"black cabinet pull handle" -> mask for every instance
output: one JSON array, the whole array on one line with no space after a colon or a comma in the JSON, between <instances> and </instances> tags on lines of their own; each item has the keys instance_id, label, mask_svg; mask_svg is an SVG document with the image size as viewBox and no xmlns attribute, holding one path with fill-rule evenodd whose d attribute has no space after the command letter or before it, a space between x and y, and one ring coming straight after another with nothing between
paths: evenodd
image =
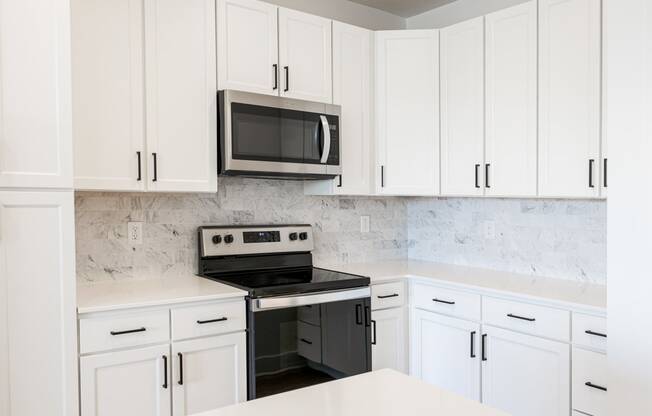
<instances>
[{"instance_id":1,"label":"black cabinet pull handle","mask_svg":"<svg viewBox=\"0 0 652 416\"><path fill-rule=\"evenodd\" d=\"M110 331L110 333L112 336L116 336L135 333L141 332L145 332L146 330L145 326L140 328L135 329L120 331Z\"/></svg>"},{"instance_id":2,"label":"black cabinet pull handle","mask_svg":"<svg viewBox=\"0 0 652 416\"><path fill-rule=\"evenodd\" d=\"M597 389L603 391L607 392L607 388L599 385L594 384L590 382L586 382L585 385L591 388Z\"/></svg>"},{"instance_id":3,"label":"black cabinet pull handle","mask_svg":"<svg viewBox=\"0 0 652 416\"><path fill-rule=\"evenodd\" d=\"M454 301L450 301L442 300L435 298L433 298L432 301L449 305L454 305L455 303Z\"/></svg>"},{"instance_id":4,"label":"black cabinet pull handle","mask_svg":"<svg viewBox=\"0 0 652 416\"><path fill-rule=\"evenodd\" d=\"M397 297L400 295L395 293L394 294L386 295L378 295L377 298L380 299L384 299L388 298Z\"/></svg>"},{"instance_id":5,"label":"black cabinet pull handle","mask_svg":"<svg viewBox=\"0 0 652 416\"><path fill-rule=\"evenodd\" d=\"M480 188L479 181L479 172L480 164L475 164L475 184L475 188Z\"/></svg>"},{"instance_id":6,"label":"black cabinet pull handle","mask_svg":"<svg viewBox=\"0 0 652 416\"><path fill-rule=\"evenodd\" d=\"M278 64L273 64L274 78L274 83L273 90L274 90L278 89Z\"/></svg>"},{"instance_id":7,"label":"black cabinet pull handle","mask_svg":"<svg viewBox=\"0 0 652 416\"><path fill-rule=\"evenodd\" d=\"M384 170L384 165L381 165L381 187L383 187L385 186L384 175L385 177Z\"/></svg>"},{"instance_id":8,"label":"black cabinet pull handle","mask_svg":"<svg viewBox=\"0 0 652 416\"><path fill-rule=\"evenodd\" d=\"M593 166L595 162L595 160L593 159L589 159L589 188L594 188L593 177Z\"/></svg>"},{"instance_id":9,"label":"black cabinet pull handle","mask_svg":"<svg viewBox=\"0 0 652 416\"><path fill-rule=\"evenodd\" d=\"M137 151L137 164L138 172L137 181L141 181L142 179L142 173L141 156L141 152L139 151Z\"/></svg>"},{"instance_id":10,"label":"black cabinet pull handle","mask_svg":"<svg viewBox=\"0 0 652 416\"><path fill-rule=\"evenodd\" d=\"M284 67L285 73L285 85L284 92L288 92L289 90L289 67L287 66Z\"/></svg>"},{"instance_id":11,"label":"black cabinet pull handle","mask_svg":"<svg viewBox=\"0 0 652 416\"><path fill-rule=\"evenodd\" d=\"M511 314L507 314L507 317L518 319L526 321L533 322L537 319L533 318L530 318L516 315L509 313Z\"/></svg>"},{"instance_id":12,"label":"black cabinet pull handle","mask_svg":"<svg viewBox=\"0 0 652 416\"><path fill-rule=\"evenodd\" d=\"M179 352L178 354L179 362L179 378L178 383L179 385L183 385L183 357L182 353Z\"/></svg>"},{"instance_id":13,"label":"black cabinet pull handle","mask_svg":"<svg viewBox=\"0 0 652 416\"><path fill-rule=\"evenodd\" d=\"M371 311L370 306L365 306L365 327L370 327L371 325Z\"/></svg>"},{"instance_id":14,"label":"black cabinet pull handle","mask_svg":"<svg viewBox=\"0 0 652 416\"><path fill-rule=\"evenodd\" d=\"M339 184L336 186L341 188L342 186L342 175L339 175Z\"/></svg>"},{"instance_id":15,"label":"black cabinet pull handle","mask_svg":"<svg viewBox=\"0 0 652 416\"><path fill-rule=\"evenodd\" d=\"M490 166L492 166L488 163L486 164L485 165L485 187L487 188L491 188L489 181L489 174Z\"/></svg>"},{"instance_id":16,"label":"black cabinet pull handle","mask_svg":"<svg viewBox=\"0 0 652 416\"><path fill-rule=\"evenodd\" d=\"M303 338L301 338L300 341L306 344L311 345L313 344L313 342L305 339Z\"/></svg>"},{"instance_id":17,"label":"black cabinet pull handle","mask_svg":"<svg viewBox=\"0 0 652 416\"><path fill-rule=\"evenodd\" d=\"M603 163L603 187L606 188L608 187L607 176L607 158L604 158Z\"/></svg>"},{"instance_id":18,"label":"black cabinet pull handle","mask_svg":"<svg viewBox=\"0 0 652 416\"><path fill-rule=\"evenodd\" d=\"M371 320L372 328L372 340L371 344L374 345L378 344L377 343L377 339L376 328L377 324L375 320Z\"/></svg>"},{"instance_id":19,"label":"black cabinet pull handle","mask_svg":"<svg viewBox=\"0 0 652 416\"><path fill-rule=\"evenodd\" d=\"M155 182L156 182L158 178L157 177L158 173L157 172L157 153L152 153L153 159L153 167L154 173L152 181Z\"/></svg>"},{"instance_id":20,"label":"black cabinet pull handle","mask_svg":"<svg viewBox=\"0 0 652 416\"><path fill-rule=\"evenodd\" d=\"M475 358L476 357L475 352L475 339L476 331L472 331L470 334L470 356L471 358Z\"/></svg>"},{"instance_id":21,"label":"black cabinet pull handle","mask_svg":"<svg viewBox=\"0 0 652 416\"><path fill-rule=\"evenodd\" d=\"M162 387L165 389L169 388L168 387L168 357L165 355L162 356L164 368L164 381Z\"/></svg>"},{"instance_id":22,"label":"black cabinet pull handle","mask_svg":"<svg viewBox=\"0 0 652 416\"><path fill-rule=\"evenodd\" d=\"M362 305L360 304L356 304L356 312L355 310L356 316L356 323L357 325L361 325L363 323L362 320Z\"/></svg>"},{"instance_id":23,"label":"black cabinet pull handle","mask_svg":"<svg viewBox=\"0 0 652 416\"><path fill-rule=\"evenodd\" d=\"M597 332L590 330L586 330L585 333L590 335L607 338L607 334Z\"/></svg>"},{"instance_id":24,"label":"black cabinet pull handle","mask_svg":"<svg viewBox=\"0 0 652 416\"><path fill-rule=\"evenodd\" d=\"M227 317L224 317L215 319L207 320L197 320L196 322L201 325L211 323L227 321L228 318Z\"/></svg>"},{"instance_id":25,"label":"black cabinet pull handle","mask_svg":"<svg viewBox=\"0 0 652 416\"><path fill-rule=\"evenodd\" d=\"M487 334L483 334L482 336L481 343L481 360L483 361L487 361L486 350L486 340Z\"/></svg>"}]
</instances>

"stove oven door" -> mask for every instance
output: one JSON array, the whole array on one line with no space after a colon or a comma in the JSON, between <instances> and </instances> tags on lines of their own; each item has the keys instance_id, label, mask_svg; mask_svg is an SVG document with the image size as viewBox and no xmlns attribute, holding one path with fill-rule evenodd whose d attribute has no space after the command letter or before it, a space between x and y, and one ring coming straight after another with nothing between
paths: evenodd
<instances>
[{"instance_id":1,"label":"stove oven door","mask_svg":"<svg viewBox=\"0 0 652 416\"><path fill-rule=\"evenodd\" d=\"M366 372L371 370L371 325L369 288L358 288L351 290L278 298L250 299L249 304L248 399L262 397Z\"/></svg>"}]
</instances>

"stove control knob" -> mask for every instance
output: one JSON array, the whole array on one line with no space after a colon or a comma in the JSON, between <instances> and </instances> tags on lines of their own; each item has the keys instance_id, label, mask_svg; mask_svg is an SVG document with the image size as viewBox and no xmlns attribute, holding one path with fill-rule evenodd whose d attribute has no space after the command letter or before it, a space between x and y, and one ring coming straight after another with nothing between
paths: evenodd
<instances>
[{"instance_id":1,"label":"stove control knob","mask_svg":"<svg viewBox=\"0 0 652 416\"><path fill-rule=\"evenodd\" d=\"M233 235L229 234L224 237L224 239L225 243L229 244L233 243L234 239Z\"/></svg>"},{"instance_id":2,"label":"stove control knob","mask_svg":"<svg viewBox=\"0 0 652 416\"><path fill-rule=\"evenodd\" d=\"M289 239L292 241L298 240L297 239L298 236L296 232L293 232L289 234Z\"/></svg>"},{"instance_id":3,"label":"stove control knob","mask_svg":"<svg viewBox=\"0 0 652 416\"><path fill-rule=\"evenodd\" d=\"M215 244L220 244L222 241L222 237L219 235L214 235L212 238L212 242Z\"/></svg>"},{"instance_id":4,"label":"stove control knob","mask_svg":"<svg viewBox=\"0 0 652 416\"><path fill-rule=\"evenodd\" d=\"M308 233L306 232L301 232L299 235L300 240L307 240L308 238Z\"/></svg>"}]
</instances>

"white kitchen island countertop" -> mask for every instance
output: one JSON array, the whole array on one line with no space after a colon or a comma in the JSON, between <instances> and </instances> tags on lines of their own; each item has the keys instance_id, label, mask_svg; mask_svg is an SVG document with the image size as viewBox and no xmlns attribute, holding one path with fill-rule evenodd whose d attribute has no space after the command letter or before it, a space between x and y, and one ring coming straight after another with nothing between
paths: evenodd
<instances>
[{"instance_id":1,"label":"white kitchen island countertop","mask_svg":"<svg viewBox=\"0 0 652 416\"><path fill-rule=\"evenodd\" d=\"M189 274L160 279L134 280L123 280L77 285L77 308L79 314L162 305L245 297L247 292L231 286L193 275Z\"/></svg>"},{"instance_id":2,"label":"white kitchen island countertop","mask_svg":"<svg viewBox=\"0 0 652 416\"><path fill-rule=\"evenodd\" d=\"M421 416L507 416L507 414L433 386L393 370L385 369L287 392L199 414L195 416L376 416Z\"/></svg>"}]
</instances>

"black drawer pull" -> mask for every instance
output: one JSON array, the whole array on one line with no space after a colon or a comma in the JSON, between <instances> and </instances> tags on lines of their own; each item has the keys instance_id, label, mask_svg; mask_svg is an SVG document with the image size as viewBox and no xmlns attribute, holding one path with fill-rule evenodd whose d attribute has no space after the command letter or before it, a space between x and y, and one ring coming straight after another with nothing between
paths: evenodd
<instances>
[{"instance_id":1,"label":"black drawer pull","mask_svg":"<svg viewBox=\"0 0 652 416\"><path fill-rule=\"evenodd\" d=\"M454 305L455 303L454 301L450 301L442 300L435 298L433 298L432 301L449 305Z\"/></svg>"},{"instance_id":2,"label":"black drawer pull","mask_svg":"<svg viewBox=\"0 0 652 416\"><path fill-rule=\"evenodd\" d=\"M507 317L518 319L530 322L533 322L537 319L533 318L524 317L516 315L509 313L511 314L507 314Z\"/></svg>"},{"instance_id":3,"label":"black drawer pull","mask_svg":"<svg viewBox=\"0 0 652 416\"><path fill-rule=\"evenodd\" d=\"M356 323L357 325L361 325L363 324L362 311L362 305L358 303L358 304L355 305Z\"/></svg>"},{"instance_id":4,"label":"black drawer pull","mask_svg":"<svg viewBox=\"0 0 652 416\"><path fill-rule=\"evenodd\" d=\"M227 317L223 317L221 318L214 319L208 320L197 320L196 322L201 325L204 324L219 322L227 321L228 318Z\"/></svg>"},{"instance_id":5,"label":"black drawer pull","mask_svg":"<svg viewBox=\"0 0 652 416\"><path fill-rule=\"evenodd\" d=\"M141 327L141 328L129 330L121 331L110 331L110 334L113 336L123 335L128 334L141 332L145 332L146 330L146 328L145 327Z\"/></svg>"},{"instance_id":6,"label":"black drawer pull","mask_svg":"<svg viewBox=\"0 0 652 416\"><path fill-rule=\"evenodd\" d=\"M585 385L588 387L596 389L607 392L607 388L599 385L594 384L590 382L586 382Z\"/></svg>"},{"instance_id":7,"label":"black drawer pull","mask_svg":"<svg viewBox=\"0 0 652 416\"><path fill-rule=\"evenodd\" d=\"M481 360L483 361L487 361L486 348L486 342L487 334L483 334L481 338Z\"/></svg>"},{"instance_id":8,"label":"black drawer pull","mask_svg":"<svg viewBox=\"0 0 652 416\"><path fill-rule=\"evenodd\" d=\"M377 324L375 320L371 320L372 328L372 340L371 344L374 345L378 344L377 343L377 339L376 326Z\"/></svg>"},{"instance_id":9,"label":"black drawer pull","mask_svg":"<svg viewBox=\"0 0 652 416\"><path fill-rule=\"evenodd\" d=\"M306 344L311 345L313 344L313 342L305 339L303 338L301 338L300 341Z\"/></svg>"},{"instance_id":10,"label":"black drawer pull","mask_svg":"<svg viewBox=\"0 0 652 416\"><path fill-rule=\"evenodd\" d=\"M162 387L165 389L169 388L168 387L168 357L165 355L162 356L164 368L164 381Z\"/></svg>"},{"instance_id":11,"label":"black drawer pull","mask_svg":"<svg viewBox=\"0 0 652 416\"><path fill-rule=\"evenodd\" d=\"M394 297L398 297L400 295L395 293L394 294L388 295L378 295L377 298L380 299L385 299Z\"/></svg>"},{"instance_id":12,"label":"black drawer pull","mask_svg":"<svg viewBox=\"0 0 652 416\"><path fill-rule=\"evenodd\" d=\"M596 332L590 330L586 330L585 333L590 335L607 338L607 334Z\"/></svg>"},{"instance_id":13,"label":"black drawer pull","mask_svg":"<svg viewBox=\"0 0 652 416\"><path fill-rule=\"evenodd\" d=\"M470 356L471 358L475 358L476 357L475 350L475 339L476 331L472 331L470 334Z\"/></svg>"},{"instance_id":14,"label":"black drawer pull","mask_svg":"<svg viewBox=\"0 0 652 416\"><path fill-rule=\"evenodd\" d=\"M179 378L178 383L179 385L183 385L183 354L179 352L178 354L179 362Z\"/></svg>"},{"instance_id":15,"label":"black drawer pull","mask_svg":"<svg viewBox=\"0 0 652 416\"><path fill-rule=\"evenodd\" d=\"M593 181L593 166L595 162L595 160L593 159L589 159L589 188L593 188L595 187Z\"/></svg>"}]
</instances>

